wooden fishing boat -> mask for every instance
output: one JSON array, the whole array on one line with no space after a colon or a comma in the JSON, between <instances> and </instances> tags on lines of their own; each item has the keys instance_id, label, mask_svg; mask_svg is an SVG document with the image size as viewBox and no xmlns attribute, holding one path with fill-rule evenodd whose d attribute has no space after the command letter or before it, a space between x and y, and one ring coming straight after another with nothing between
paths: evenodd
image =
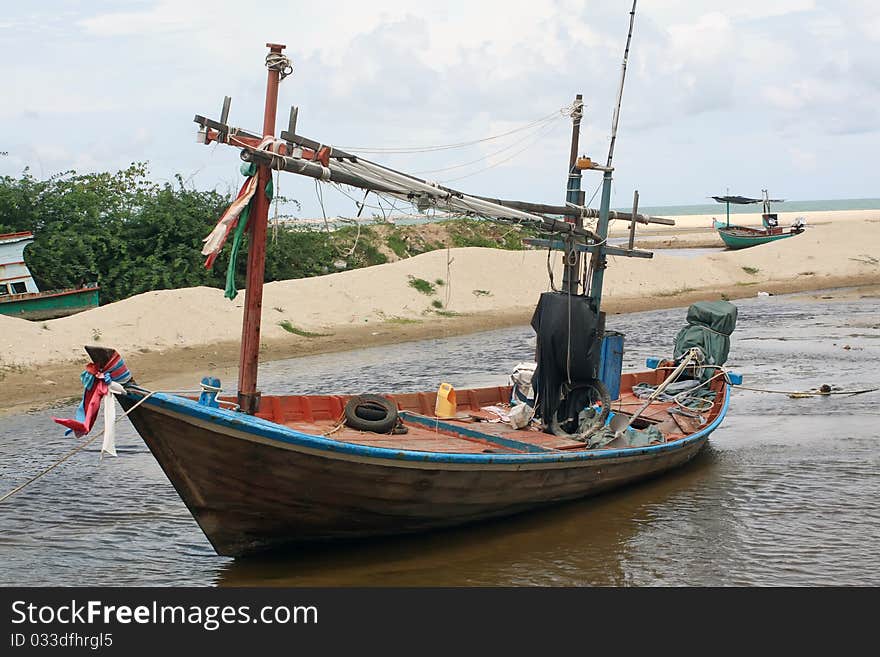
<instances>
[{"instance_id":1,"label":"wooden fishing boat","mask_svg":"<svg viewBox=\"0 0 880 657\"><path fill-rule=\"evenodd\" d=\"M84 282L80 287L52 290L40 291L25 262L23 253L26 246L33 242L33 234L29 232L0 234L0 314L31 320L46 320L74 314L98 306L99 300L99 288L97 284L88 284Z\"/></svg>"},{"instance_id":2,"label":"wooden fishing boat","mask_svg":"<svg viewBox=\"0 0 880 657\"><path fill-rule=\"evenodd\" d=\"M640 447L589 449L581 441L540 431L512 428L504 422L476 422L482 408L510 402L511 387L458 390L456 420L435 418L436 392L389 395L409 433L398 435L367 432L339 425L349 395L263 396L259 411L253 417L234 410L231 399L219 404L146 391L130 385L121 401L125 409L141 404L128 416L219 555L240 556L302 543L419 532L508 515L587 496L661 474L694 458L723 419L729 404L729 388L723 376L710 384L717 393L713 406L698 417L668 412L677 406L672 402L655 402L637 425L661 427L664 440ZM669 372L661 368L623 375L620 387L625 391L611 406L617 413L632 413L643 402L630 391L635 383L659 384Z\"/></svg>"},{"instance_id":3,"label":"wooden fishing boat","mask_svg":"<svg viewBox=\"0 0 880 657\"><path fill-rule=\"evenodd\" d=\"M803 232L805 227L803 220L799 219L794 222L791 227L786 228L778 226L778 214L770 212L770 202L782 202L782 199L768 199L767 190L763 190L763 197L759 199L737 196L725 196L713 197L716 201L727 204L727 219L725 223L713 218L713 224L722 240L729 249L734 250L746 248L792 237ZM761 228L730 224L730 203L737 204L748 204L763 203L762 224Z\"/></svg>"},{"instance_id":4,"label":"wooden fishing boat","mask_svg":"<svg viewBox=\"0 0 880 657\"><path fill-rule=\"evenodd\" d=\"M281 45L269 43L269 67L263 135L254 135L227 124L230 101L225 99L219 122L196 115L201 141L240 146L242 159L254 165L240 195L214 229L229 234L236 228L227 215L236 207L249 209L248 273L237 396L222 397L218 380L205 376L201 394L189 396L150 390L137 384L119 354L107 347L90 346L83 410L75 420L59 420L81 434L91 427L101 394L114 391L134 426L218 553L239 557L301 543L419 532L508 515L589 495L655 476L690 461L726 416L733 377L722 368L737 313L727 301L690 307L687 325L678 334L672 359L652 360L644 372L621 374L624 335L606 330L600 299L608 254L648 258L653 254L607 245L612 178L612 157L619 113L615 112L606 166L576 155L582 104L578 96L571 112L573 127L566 206L559 206L477 197L416 178L295 133L297 110L292 108L287 132L274 139L278 81L290 70ZM265 190L272 168L348 185L414 203L543 226L566 252L563 290L542 294L532 322L538 336L534 374L501 387L455 390L443 383L434 391L358 396L344 394L265 396L256 387L268 198L260 192L244 199L247 189ZM580 174L587 169L603 172L602 199L598 213L584 207ZM634 223L674 223L637 213L637 202L631 213L616 213ZM208 236L204 253L210 260L219 248ZM584 217L597 216L596 231L584 228ZM688 385L687 391L663 397L675 385ZM628 54L635 5L625 48Z\"/></svg>"}]
</instances>

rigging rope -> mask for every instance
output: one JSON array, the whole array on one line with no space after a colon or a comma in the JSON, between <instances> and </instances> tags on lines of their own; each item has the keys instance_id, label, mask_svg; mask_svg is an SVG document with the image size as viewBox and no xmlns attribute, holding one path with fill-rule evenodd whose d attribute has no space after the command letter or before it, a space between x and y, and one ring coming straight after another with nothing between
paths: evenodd
<instances>
[{"instance_id":1,"label":"rigging rope","mask_svg":"<svg viewBox=\"0 0 880 657\"><path fill-rule=\"evenodd\" d=\"M508 136L552 121L562 117L570 116L574 109L574 103L523 126L496 135L474 140L449 144L428 146L396 147L371 147L339 146L342 150L366 153L376 153L393 154L433 152L467 147Z\"/></svg>"},{"instance_id":2,"label":"rigging rope","mask_svg":"<svg viewBox=\"0 0 880 657\"><path fill-rule=\"evenodd\" d=\"M529 149L542 138L549 134L555 128L560 124L549 124L539 133L524 147L518 150L507 157L481 169L457 177L444 179L443 182L451 182L461 180L478 174L507 162L522 153ZM492 156L488 156L481 159L487 159ZM514 143L519 143L524 140L520 140ZM511 143L511 146L516 145Z\"/></svg>"},{"instance_id":3,"label":"rigging rope","mask_svg":"<svg viewBox=\"0 0 880 657\"><path fill-rule=\"evenodd\" d=\"M483 161L508 150L528 139L535 135L528 134L497 150L487 154L479 158L463 163L441 168L417 171L412 172L415 174L421 175L421 174L447 171L463 167ZM539 127L544 129L550 126L555 126L555 124L548 122Z\"/></svg>"}]
</instances>

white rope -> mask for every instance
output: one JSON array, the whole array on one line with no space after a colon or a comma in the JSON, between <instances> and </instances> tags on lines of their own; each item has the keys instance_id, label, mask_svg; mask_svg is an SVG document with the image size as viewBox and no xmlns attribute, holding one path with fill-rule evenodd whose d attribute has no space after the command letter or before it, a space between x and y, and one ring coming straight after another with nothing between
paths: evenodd
<instances>
[{"instance_id":1,"label":"white rope","mask_svg":"<svg viewBox=\"0 0 880 657\"><path fill-rule=\"evenodd\" d=\"M574 102L552 113L523 126L496 135L474 140L443 145L402 147L370 147L340 146L342 150L366 153L383 153L387 154L398 153L417 153L447 150L466 147L479 144L497 139L548 123L562 116L570 116L574 110Z\"/></svg>"},{"instance_id":2,"label":"white rope","mask_svg":"<svg viewBox=\"0 0 880 657\"><path fill-rule=\"evenodd\" d=\"M292 73L293 69L292 65L288 57L281 53L275 53L271 52L266 55L265 66L271 70L275 70L279 72L279 80L282 80Z\"/></svg>"},{"instance_id":3,"label":"white rope","mask_svg":"<svg viewBox=\"0 0 880 657\"><path fill-rule=\"evenodd\" d=\"M439 188L436 184L431 184L366 161L360 160L356 162L332 162L331 167L361 178L380 187L396 188L394 192L385 192L411 202L410 194L421 194L449 209L475 213L483 216L525 220L530 221L543 221L543 217L466 195L458 196Z\"/></svg>"},{"instance_id":4,"label":"white rope","mask_svg":"<svg viewBox=\"0 0 880 657\"><path fill-rule=\"evenodd\" d=\"M486 167L464 175L452 178L445 179L444 182L451 182L461 180L478 174L496 167L505 163L529 149L541 139L551 132L557 125L551 124L548 128L535 136L525 147L498 161Z\"/></svg>"},{"instance_id":5,"label":"white rope","mask_svg":"<svg viewBox=\"0 0 880 657\"><path fill-rule=\"evenodd\" d=\"M856 390L836 391L832 390L826 391L819 390L803 391L787 391L763 389L738 385L734 387L744 390L776 394L784 394L794 398L801 397L823 396L834 395L856 395L879 391L880 387Z\"/></svg>"},{"instance_id":6,"label":"white rope","mask_svg":"<svg viewBox=\"0 0 880 657\"><path fill-rule=\"evenodd\" d=\"M510 149L528 139L534 137L534 135L528 134L512 142L506 146L476 159L463 163L441 168L428 170L416 171L414 173L419 175L429 173L448 171L475 164L493 157Z\"/></svg>"}]
</instances>

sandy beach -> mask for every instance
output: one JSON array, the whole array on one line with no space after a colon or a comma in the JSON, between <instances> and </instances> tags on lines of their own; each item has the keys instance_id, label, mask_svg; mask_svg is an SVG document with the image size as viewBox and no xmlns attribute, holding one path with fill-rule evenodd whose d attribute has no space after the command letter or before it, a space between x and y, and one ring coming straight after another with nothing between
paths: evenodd
<instances>
[{"instance_id":1,"label":"sandy beach","mask_svg":"<svg viewBox=\"0 0 880 657\"><path fill-rule=\"evenodd\" d=\"M550 289L546 251L508 251L480 248L462 248L432 252L376 267L266 284L264 292L261 360L268 360L484 330L528 322L540 293ZM213 373L230 386L235 381L244 294L231 303L220 290L203 287L150 292L65 318L36 323L0 315L0 411L12 412L79 395L79 373L87 360L82 345L101 344L120 350L140 384L158 389L193 388L203 374ZM640 247L660 249L652 259L610 257L602 306L609 314L683 305L702 299L754 297L758 292L779 293L880 284L880 210L814 213L780 213L780 225L788 225L795 216L806 216L808 229L802 235L747 250L688 256L665 254L662 249L713 245L718 239L711 228L712 215L676 218L677 226L638 226L637 240ZM421 293L409 283L417 277L435 285L433 294ZM731 223L758 224L761 215L731 215ZM557 287L563 277L558 253L550 259ZM629 226L613 225L611 235L626 235Z\"/></svg>"},{"instance_id":2,"label":"sandy beach","mask_svg":"<svg viewBox=\"0 0 880 657\"><path fill-rule=\"evenodd\" d=\"M724 207L720 206L719 212L714 214L667 216L676 222L675 226L668 226L660 224L638 225L635 247L647 249L724 247L723 243L713 225L713 220L727 221ZM833 225L838 226L880 221L880 210L848 210L843 211L809 212L777 212L779 225L785 227L789 226L799 217L805 219L808 227L815 227ZM757 227L761 227L761 215L757 213L732 213L730 217L730 224ZM609 233L610 237L626 237L629 233L629 225L624 222L618 221L611 224Z\"/></svg>"}]
</instances>

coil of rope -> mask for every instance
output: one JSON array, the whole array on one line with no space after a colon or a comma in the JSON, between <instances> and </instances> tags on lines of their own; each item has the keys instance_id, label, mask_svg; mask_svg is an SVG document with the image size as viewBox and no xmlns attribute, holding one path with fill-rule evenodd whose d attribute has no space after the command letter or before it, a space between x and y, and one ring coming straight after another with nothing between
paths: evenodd
<instances>
[{"instance_id":1,"label":"coil of rope","mask_svg":"<svg viewBox=\"0 0 880 657\"><path fill-rule=\"evenodd\" d=\"M281 53L275 53L271 52L266 55L265 66L271 70L277 70L279 73L279 79L282 80L292 73L293 67L288 57Z\"/></svg>"}]
</instances>

